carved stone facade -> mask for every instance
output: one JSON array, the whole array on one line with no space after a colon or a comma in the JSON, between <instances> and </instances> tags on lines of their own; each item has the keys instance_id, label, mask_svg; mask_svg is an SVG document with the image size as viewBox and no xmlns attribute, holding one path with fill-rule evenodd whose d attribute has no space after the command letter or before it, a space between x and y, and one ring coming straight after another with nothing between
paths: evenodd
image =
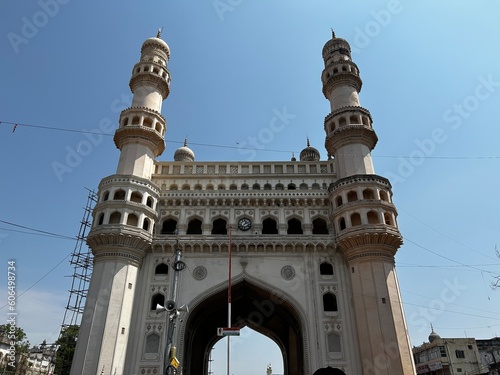
<instances>
[{"instance_id":1,"label":"carved stone facade","mask_svg":"<svg viewBox=\"0 0 500 375\"><path fill-rule=\"evenodd\" d=\"M161 114L161 103L169 94L170 74L167 68L170 50L160 37L148 39L142 46L140 62L134 66L130 86L134 94L132 107L123 111L114 140L121 153L116 174L103 179L100 185L92 229L87 240L93 252L95 264L73 367L72 374L162 374L166 339L166 316L155 311L157 304L163 305L172 296L173 255L179 247L186 267L180 276L175 304L190 306L176 322L173 340L182 373L192 375L207 374L209 349L219 340L216 329L227 325L228 250L232 243L233 327L247 326L273 339L283 352L285 375L309 375L322 368L335 368L348 374L415 374L394 266L394 255L402 242L389 180L374 174L370 153L377 141L370 113L359 105L358 93L362 85L357 66L351 60L349 43L333 35L324 48L323 92L331 105L331 113L325 117L325 146L330 157L322 162L317 150L308 144L297 160L277 162L198 162L186 142L175 154L173 162L160 162L155 159L163 151L166 122Z\"/></svg>"}]
</instances>

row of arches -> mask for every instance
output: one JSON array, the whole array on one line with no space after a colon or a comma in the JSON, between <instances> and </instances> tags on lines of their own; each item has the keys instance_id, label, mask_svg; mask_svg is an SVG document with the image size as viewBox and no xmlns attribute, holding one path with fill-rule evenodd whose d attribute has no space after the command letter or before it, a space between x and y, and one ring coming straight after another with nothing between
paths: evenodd
<instances>
[{"instance_id":1,"label":"row of arches","mask_svg":"<svg viewBox=\"0 0 500 375\"><path fill-rule=\"evenodd\" d=\"M385 211L380 212L380 211L371 210L362 215L358 212L354 212L348 216L343 216L338 219L337 224L337 229L341 231L348 228L362 225L367 224L384 224L392 226L395 226L395 221L394 216L391 212Z\"/></svg>"},{"instance_id":2,"label":"row of arches","mask_svg":"<svg viewBox=\"0 0 500 375\"><path fill-rule=\"evenodd\" d=\"M367 188L361 191L355 190L350 190L337 195L334 199L336 207L339 207L346 203L354 202L360 200L380 200L386 202L390 202L389 196L386 191L378 189Z\"/></svg>"},{"instance_id":3,"label":"row of arches","mask_svg":"<svg viewBox=\"0 0 500 375\"><path fill-rule=\"evenodd\" d=\"M327 72L326 73L326 78L329 78L332 74L334 75L340 73L351 73L357 76L359 76L359 71L356 66L352 63L351 63L346 60L344 64L341 65L337 62L333 68L334 69Z\"/></svg>"},{"instance_id":4,"label":"row of arches","mask_svg":"<svg viewBox=\"0 0 500 375\"><path fill-rule=\"evenodd\" d=\"M165 68L157 66L156 64L148 64L143 62L136 65L140 65L134 68L133 76L134 75L141 73L151 73L158 76L162 77L164 80L169 81L169 76L168 72Z\"/></svg>"},{"instance_id":5,"label":"row of arches","mask_svg":"<svg viewBox=\"0 0 500 375\"><path fill-rule=\"evenodd\" d=\"M106 190L102 192L101 199L102 202L110 200L117 201L128 201L144 205L153 209L155 208L155 199L148 194L135 190L127 190L120 188L112 190Z\"/></svg>"},{"instance_id":6,"label":"row of arches","mask_svg":"<svg viewBox=\"0 0 500 375\"><path fill-rule=\"evenodd\" d=\"M371 128L371 120L368 115L362 114L352 114L350 115L345 115L334 117L328 119L325 125L327 133L330 133L341 127L349 125L363 125Z\"/></svg>"},{"instance_id":7,"label":"row of arches","mask_svg":"<svg viewBox=\"0 0 500 375\"><path fill-rule=\"evenodd\" d=\"M154 130L162 135L164 134L164 124L160 121L153 115L149 116L145 116L142 112L139 116L139 114L129 113L122 113L121 120L121 126L125 127L126 126L143 126Z\"/></svg>"},{"instance_id":8,"label":"row of arches","mask_svg":"<svg viewBox=\"0 0 500 375\"><path fill-rule=\"evenodd\" d=\"M162 223L160 234L169 235L175 235L179 233L178 224L177 220L172 218L167 218ZM228 224L226 220L222 218L218 218L213 221L210 230L210 234L219 235L224 235L228 234ZM203 223L201 219L197 218L193 218L188 221L186 232L187 235L203 235ZM265 218L262 222L261 234L279 234L278 223L274 218ZM312 234L329 234L327 222L322 218L317 218L312 221ZM292 218L287 221L287 234L304 234L302 222L296 218ZM255 234L255 229L253 231Z\"/></svg>"},{"instance_id":9,"label":"row of arches","mask_svg":"<svg viewBox=\"0 0 500 375\"><path fill-rule=\"evenodd\" d=\"M190 183L186 183L180 186L177 184L172 184L169 186L169 190L212 190L279 190L277 191L286 190L308 190L311 188L313 190L319 190L322 188L326 190L327 186L325 182L322 186L318 183L313 183L309 188L309 185L305 183L298 184L292 183L285 185L280 183L273 185L269 183L262 185L258 183L255 183L251 185L244 183L238 188L238 184L231 184L228 186L222 183L216 185L208 183L204 188L201 184L195 184L192 189Z\"/></svg>"},{"instance_id":10,"label":"row of arches","mask_svg":"<svg viewBox=\"0 0 500 375\"><path fill-rule=\"evenodd\" d=\"M137 215L135 213L131 213L125 212L122 216L122 213L118 211L114 211L108 214L105 212L100 213L97 218L97 226L106 224L113 225L127 225L137 227L149 232L151 232L152 228L152 221L147 217L143 214Z\"/></svg>"}]
</instances>

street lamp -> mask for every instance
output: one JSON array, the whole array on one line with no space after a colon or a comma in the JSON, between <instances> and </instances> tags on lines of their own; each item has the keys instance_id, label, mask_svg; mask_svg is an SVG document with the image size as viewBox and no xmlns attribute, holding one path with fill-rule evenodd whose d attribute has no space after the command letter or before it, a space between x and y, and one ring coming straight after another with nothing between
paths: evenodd
<instances>
[{"instance_id":1,"label":"street lamp","mask_svg":"<svg viewBox=\"0 0 500 375\"><path fill-rule=\"evenodd\" d=\"M189 312L188 305L182 305L178 309L176 305L178 281L180 272L186 268L186 264L181 260L182 254L177 242L176 247L176 251L173 266L174 271L171 289L171 298L166 302L164 306L157 304L156 311L158 313L165 311L167 312L166 317L167 328L164 358L164 375L173 375L180 364L176 356L176 348L173 344L173 336L177 319L181 312Z\"/></svg>"}]
</instances>

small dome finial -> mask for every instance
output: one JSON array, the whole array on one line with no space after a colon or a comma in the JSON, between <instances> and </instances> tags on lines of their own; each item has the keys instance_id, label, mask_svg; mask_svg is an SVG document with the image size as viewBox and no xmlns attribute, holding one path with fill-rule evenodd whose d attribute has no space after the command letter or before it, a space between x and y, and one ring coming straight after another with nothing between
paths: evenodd
<instances>
[{"instance_id":1,"label":"small dome finial","mask_svg":"<svg viewBox=\"0 0 500 375\"><path fill-rule=\"evenodd\" d=\"M184 140L184 147L187 147L187 143L188 137L186 136Z\"/></svg>"},{"instance_id":2,"label":"small dome finial","mask_svg":"<svg viewBox=\"0 0 500 375\"><path fill-rule=\"evenodd\" d=\"M310 147L310 141L308 135L307 138L307 147Z\"/></svg>"},{"instance_id":3,"label":"small dome finial","mask_svg":"<svg viewBox=\"0 0 500 375\"><path fill-rule=\"evenodd\" d=\"M334 31L332 27L331 29L332 35L332 39L335 38L336 38L335 32Z\"/></svg>"},{"instance_id":4,"label":"small dome finial","mask_svg":"<svg viewBox=\"0 0 500 375\"><path fill-rule=\"evenodd\" d=\"M162 27L158 29L156 38L161 38L161 34L163 30L163 27Z\"/></svg>"}]
</instances>

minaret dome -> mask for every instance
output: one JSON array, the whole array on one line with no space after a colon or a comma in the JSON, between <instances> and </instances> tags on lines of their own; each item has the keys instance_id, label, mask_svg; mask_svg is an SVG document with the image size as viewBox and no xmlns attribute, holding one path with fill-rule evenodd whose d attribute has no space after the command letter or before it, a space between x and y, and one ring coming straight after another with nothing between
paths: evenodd
<instances>
[{"instance_id":1,"label":"minaret dome","mask_svg":"<svg viewBox=\"0 0 500 375\"><path fill-rule=\"evenodd\" d=\"M187 146L187 138L185 138L184 143L184 145L176 150L174 154L174 161L189 162L193 162L195 158L195 155L193 151L188 147Z\"/></svg>"},{"instance_id":2,"label":"minaret dome","mask_svg":"<svg viewBox=\"0 0 500 375\"><path fill-rule=\"evenodd\" d=\"M300 154L300 161L319 161L320 159L320 155L319 151L315 148L310 146L310 142L308 137L307 140L307 147L302 150Z\"/></svg>"}]
</instances>

